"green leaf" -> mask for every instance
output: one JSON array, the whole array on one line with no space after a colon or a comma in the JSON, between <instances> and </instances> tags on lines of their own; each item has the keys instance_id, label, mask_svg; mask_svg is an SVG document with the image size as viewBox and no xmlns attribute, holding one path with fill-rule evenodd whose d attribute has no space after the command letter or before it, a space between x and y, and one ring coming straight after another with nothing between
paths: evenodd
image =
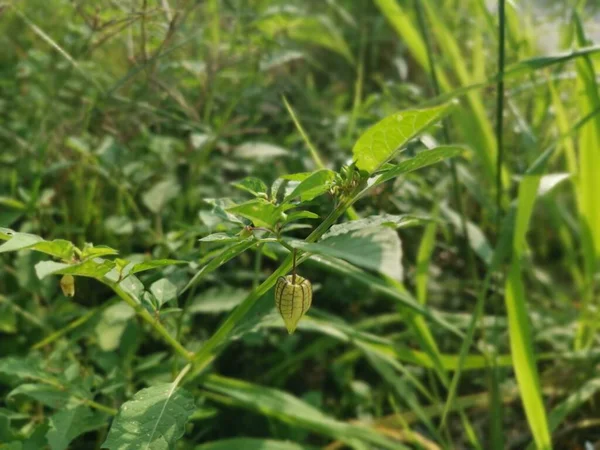
<instances>
[{"instance_id":1,"label":"green leaf","mask_svg":"<svg viewBox=\"0 0 600 450\"><path fill-rule=\"evenodd\" d=\"M85 260L91 258L105 256L118 255L118 251L110 247L102 245L96 246L92 244L86 244L82 251L81 259Z\"/></svg>"},{"instance_id":2,"label":"green leaf","mask_svg":"<svg viewBox=\"0 0 600 450\"><path fill-rule=\"evenodd\" d=\"M105 260L101 258L93 258L77 264L65 264L52 261L43 261L36 264L35 268L37 276L41 279L49 275L68 274L93 278L100 279L115 267L114 261Z\"/></svg>"},{"instance_id":3,"label":"green leaf","mask_svg":"<svg viewBox=\"0 0 600 450\"><path fill-rule=\"evenodd\" d=\"M4 244L0 245L0 253L28 249L35 250L61 259L70 260L73 255L75 247L71 242L59 239L51 241L45 241L42 237L32 234L15 232L4 228L3 234L9 238Z\"/></svg>"},{"instance_id":4,"label":"green leaf","mask_svg":"<svg viewBox=\"0 0 600 450\"><path fill-rule=\"evenodd\" d=\"M547 450L552 448L552 442L542 395L527 311L527 301L521 273L522 269L521 258L526 248L526 236L540 180L541 174L526 175L521 182L519 188L517 214L513 239L513 258L505 285L505 302L507 311L511 353L513 358L514 368L525 413L537 448Z\"/></svg>"},{"instance_id":5,"label":"green leaf","mask_svg":"<svg viewBox=\"0 0 600 450\"><path fill-rule=\"evenodd\" d=\"M102 447L111 450L173 450L177 440L182 437L185 431L185 425L195 409L195 404L190 393L173 383L167 383L147 388L137 392L131 400L123 404L112 424L107 438Z\"/></svg>"},{"instance_id":6,"label":"green leaf","mask_svg":"<svg viewBox=\"0 0 600 450\"><path fill-rule=\"evenodd\" d=\"M146 207L152 212L156 214L160 213L170 201L177 197L180 191L179 185L175 179L167 179L156 184L152 188L142 195L142 200Z\"/></svg>"},{"instance_id":7,"label":"green leaf","mask_svg":"<svg viewBox=\"0 0 600 450\"><path fill-rule=\"evenodd\" d=\"M433 149L420 152L412 158L403 161L393 166L374 181L374 185L378 185L399 176L422 168L427 166L432 165L447 159L458 156L464 153L465 149L464 147L456 146L440 146Z\"/></svg>"},{"instance_id":8,"label":"green leaf","mask_svg":"<svg viewBox=\"0 0 600 450\"><path fill-rule=\"evenodd\" d=\"M406 449L406 447L389 439L373 430L364 426L345 423L336 420L326 415L318 409L299 399L285 392L235 379L210 374L204 381L205 388L218 394L213 398L218 401L226 397L226 404L246 408L285 422L295 427L301 427L342 441L351 444L356 441L360 441L371 444L381 448L397 450Z\"/></svg>"},{"instance_id":9,"label":"green leaf","mask_svg":"<svg viewBox=\"0 0 600 450\"><path fill-rule=\"evenodd\" d=\"M183 289L180 293L181 295L191 287L200 281L204 276L213 271L231 259L247 250L257 243L252 239L248 239L243 241L235 243L225 248L207 264L200 269Z\"/></svg>"},{"instance_id":10,"label":"green leaf","mask_svg":"<svg viewBox=\"0 0 600 450\"><path fill-rule=\"evenodd\" d=\"M385 118L371 127L360 136L353 149L354 158L359 169L372 173L394 157L400 148L427 128L447 115L451 108L452 103L447 103L440 106L428 109L418 110L410 110L399 112Z\"/></svg>"},{"instance_id":11,"label":"green leaf","mask_svg":"<svg viewBox=\"0 0 600 450\"><path fill-rule=\"evenodd\" d=\"M240 216L250 220L255 226L260 227L272 228L281 217L282 209L264 199L256 199L227 208L226 211Z\"/></svg>"},{"instance_id":12,"label":"green leaf","mask_svg":"<svg viewBox=\"0 0 600 450\"><path fill-rule=\"evenodd\" d=\"M356 229L345 233L340 233L321 240L317 243L310 243L303 241L290 241L292 247L313 253L331 256L343 259L362 268L376 271L398 281L402 280L403 272L401 264L402 253L400 240L396 231L388 227L379 226Z\"/></svg>"},{"instance_id":13,"label":"green leaf","mask_svg":"<svg viewBox=\"0 0 600 450\"><path fill-rule=\"evenodd\" d=\"M288 224L302 219L318 219L319 217L320 216L316 214L309 211L298 211L288 215L284 222L284 224Z\"/></svg>"},{"instance_id":14,"label":"green leaf","mask_svg":"<svg viewBox=\"0 0 600 450\"><path fill-rule=\"evenodd\" d=\"M225 439L204 444L195 447L195 450L317 450L317 447L310 447L288 441L279 441L267 439L247 438L235 438L231 439Z\"/></svg>"},{"instance_id":15,"label":"green leaf","mask_svg":"<svg viewBox=\"0 0 600 450\"><path fill-rule=\"evenodd\" d=\"M243 289L235 288L228 286L222 287L215 287L206 290L193 299L188 309L189 313L219 313L231 310L240 303L248 294L247 290Z\"/></svg>"},{"instance_id":16,"label":"green leaf","mask_svg":"<svg viewBox=\"0 0 600 450\"><path fill-rule=\"evenodd\" d=\"M201 242L235 242L240 240L240 237L235 235L228 235L230 234L219 232L221 233L213 233L198 240Z\"/></svg>"},{"instance_id":17,"label":"green leaf","mask_svg":"<svg viewBox=\"0 0 600 450\"><path fill-rule=\"evenodd\" d=\"M158 302L158 306L159 308L166 303L177 298L177 290L176 286L167 279L163 278L153 283L150 287L150 291Z\"/></svg>"},{"instance_id":18,"label":"green leaf","mask_svg":"<svg viewBox=\"0 0 600 450\"><path fill-rule=\"evenodd\" d=\"M69 392L56 386L46 384L32 383L25 383L12 390L6 397L7 399L21 395L28 397L45 405L56 409L62 407L68 403L72 396Z\"/></svg>"},{"instance_id":19,"label":"green leaf","mask_svg":"<svg viewBox=\"0 0 600 450\"><path fill-rule=\"evenodd\" d=\"M257 197L266 197L268 189L263 181L255 177L248 177L237 183L233 183L232 185L237 188L248 192Z\"/></svg>"},{"instance_id":20,"label":"green leaf","mask_svg":"<svg viewBox=\"0 0 600 450\"><path fill-rule=\"evenodd\" d=\"M327 169L322 169L314 172L299 183L289 195L287 195L284 201L289 202L295 198L300 197L302 202L310 201L328 191L335 176L335 172Z\"/></svg>"},{"instance_id":21,"label":"green leaf","mask_svg":"<svg viewBox=\"0 0 600 450\"><path fill-rule=\"evenodd\" d=\"M431 222L430 218L405 214L401 215L382 214L367 217L362 219L354 220L340 224L333 225L322 237L323 240L334 236L359 230L364 228L371 227L385 226L396 229L419 225Z\"/></svg>"},{"instance_id":22,"label":"green leaf","mask_svg":"<svg viewBox=\"0 0 600 450\"><path fill-rule=\"evenodd\" d=\"M259 142L253 142L251 143L246 143L239 146L234 150L234 155L241 158L246 159L267 160L271 160L277 157L286 156L290 153L285 149L272 144Z\"/></svg>"},{"instance_id":23,"label":"green leaf","mask_svg":"<svg viewBox=\"0 0 600 450\"><path fill-rule=\"evenodd\" d=\"M87 406L78 406L73 408L60 410L51 416L49 420L49 429L46 435L49 445L52 450L66 450L74 439L87 432L98 428L102 426L106 423L106 418L101 415L94 415Z\"/></svg>"},{"instance_id":24,"label":"green leaf","mask_svg":"<svg viewBox=\"0 0 600 450\"><path fill-rule=\"evenodd\" d=\"M346 58L348 62L353 63L354 59L350 50L343 36L325 16L313 17L309 16L282 14L273 14L261 20L258 24L259 29L264 33L274 39L283 34L294 40L311 44L336 52Z\"/></svg>"}]
</instances>

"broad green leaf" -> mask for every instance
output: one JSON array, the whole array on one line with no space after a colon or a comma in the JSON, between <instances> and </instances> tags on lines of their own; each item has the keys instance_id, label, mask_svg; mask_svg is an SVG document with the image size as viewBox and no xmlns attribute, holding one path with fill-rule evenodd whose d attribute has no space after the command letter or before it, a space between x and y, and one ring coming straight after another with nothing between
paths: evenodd
<instances>
[{"instance_id":1,"label":"broad green leaf","mask_svg":"<svg viewBox=\"0 0 600 450\"><path fill-rule=\"evenodd\" d=\"M235 288L228 286L219 287L209 288L194 298L188 308L189 313L219 313L233 309L236 306L248 295L248 291L244 289Z\"/></svg>"},{"instance_id":2,"label":"broad green leaf","mask_svg":"<svg viewBox=\"0 0 600 450\"><path fill-rule=\"evenodd\" d=\"M388 227L381 226L362 228L339 234L323 239L316 243L310 243L303 241L291 241L290 244L295 248L313 253L331 256L343 259L360 267L378 272L398 281L402 280L403 272L401 263L402 253L400 241L397 232Z\"/></svg>"},{"instance_id":3,"label":"broad green leaf","mask_svg":"<svg viewBox=\"0 0 600 450\"><path fill-rule=\"evenodd\" d=\"M49 420L49 429L46 435L51 450L66 450L74 439L87 432L102 427L106 422L106 417L93 414L88 407L82 406L61 410L52 415Z\"/></svg>"},{"instance_id":4,"label":"broad green leaf","mask_svg":"<svg viewBox=\"0 0 600 450\"><path fill-rule=\"evenodd\" d=\"M55 377L43 370L41 366L41 359L32 356L23 358L9 357L0 359L0 374L4 374L12 379L20 380L29 379L42 381L57 386L59 384Z\"/></svg>"},{"instance_id":5,"label":"broad green leaf","mask_svg":"<svg viewBox=\"0 0 600 450\"><path fill-rule=\"evenodd\" d=\"M374 181L374 186L378 185L399 176L440 162L447 159L459 156L464 153L465 149L464 147L456 146L440 146L433 149L422 151L412 158L403 161L393 166L387 170Z\"/></svg>"},{"instance_id":6,"label":"broad green leaf","mask_svg":"<svg viewBox=\"0 0 600 450\"><path fill-rule=\"evenodd\" d=\"M477 255L488 265L490 265L493 259L494 251L485 235L479 226L468 220L466 222L469 244L475 253ZM448 206L443 203L440 207L441 213L446 217L453 226L457 232L462 234L462 224L460 215Z\"/></svg>"},{"instance_id":7,"label":"broad green leaf","mask_svg":"<svg viewBox=\"0 0 600 450\"><path fill-rule=\"evenodd\" d=\"M166 205L178 195L180 191L180 187L175 179L167 179L160 182L155 185L149 190L142 195L142 200L146 207L153 213L158 214L166 207Z\"/></svg>"},{"instance_id":8,"label":"broad green leaf","mask_svg":"<svg viewBox=\"0 0 600 450\"><path fill-rule=\"evenodd\" d=\"M226 211L240 216L250 220L255 226L260 227L272 228L281 217L282 209L264 199L256 199L230 207Z\"/></svg>"},{"instance_id":9,"label":"broad green leaf","mask_svg":"<svg viewBox=\"0 0 600 450\"><path fill-rule=\"evenodd\" d=\"M248 192L257 197L266 197L268 189L265 183L261 180L255 177L247 177L239 182L231 184L237 188Z\"/></svg>"},{"instance_id":10,"label":"broad green leaf","mask_svg":"<svg viewBox=\"0 0 600 450\"><path fill-rule=\"evenodd\" d=\"M354 158L359 169L372 173L394 157L399 150L408 142L434 123L442 119L450 111L452 104L447 103L440 106L428 109L418 110L410 110L399 112L385 118L371 127L360 136L353 149Z\"/></svg>"},{"instance_id":11,"label":"broad green leaf","mask_svg":"<svg viewBox=\"0 0 600 450\"><path fill-rule=\"evenodd\" d=\"M369 227L373 227L384 226L396 229L409 227L431 222L430 218L405 214L401 215L382 214L367 217L362 219L354 220L340 224L333 225L323 236L322 240L338 235L360 230L361 229Z\"/></svg>"},{"instance_id":12,"label":"broad green leaf","mask_svg":"<svg viewBox=\"0 0 600 450\"><path fill-rule=\"evenodd\" d=\"M338 53L343 56L351 63L354 61L352 54L342 35L325 16L314 17L310 16L283 14L275 14L267 17L258 22L258 28L264 33L274 39L283 34L294 40L319 46Z\"/></svg>"},{"instance_id":13,"label":"broad green leaf","mask_svg":"<svg viewBox=\"0 0 600 450\"><path fill-rule=\"evenodd\" d=\"M191 287L197 283L205 276L213 271L231 259L242 253L250 248L254 245L256 245L256 241L252 239L247 239L243 241L234 243L224 248L212 259L196 273L180 293L181 295Z\"/></svg>"},{"instance_id":14,"label":"broad green leaf","mask_svg":"<svg viewBox=\"0 0 600 450\"><path fill-rule=\"evenodd\" d=\"M100 279L115 267L115 263L112 261L99 258L93 258L77 264L66 264L49 261L43 261L35 265L36 274L41 279L49 275L68 274L95 278Z\"/></svg>"},{"instance_id":15,"label":"broad green leaf","mask_svg":"<svg viewBox=\"0 0 600 450\"><path fill-rule=\"evenodd\" d=\"M163 278L153 283L150 287L150 291L158 302L158 306L159 308L166 303L177 298L177 290L176 286L167 279Z\"/></svg>"},{"instance_id":16,"label":"broad green leaf","mask_svg":"<svg viewBox=\"0 0 600 450\"><path fill-rule=\"evenodd\" d=\"M250 143L246 143L239 146L234 150L233 154L238 157L245 159L267 160L271 160L274 158L284 156L288 156L289 151L281 147L272 144L260 142L254 142Z\"/></svg>"},{"instance_id":17,"label":"broad green leaf","mask_svg":"<svg viewBox=\"0 0 600 450\"><path fill-rule=\"evenodd\" d=\"M16 396L23 395L52 408L60 408L67 404L72 397L70 392L56 386L47 384L33 383L25 383L12 390L6 397L8 399Z\"/></svg>"},{"instance_id":18,"label":"broad green leaf","mask_svg":"<svg viewBox=\"0 0 600 450\"><path fill-rule=\"evenodd\" d=\"M359 441L387 449L399 450L407 448L397 442L391 440L372 429L363 426L340 422L326 415L318 409L299 399L285 392L268 387L253 384L240 380L210 374L203 382L205 388L218 394L214 398L217 402L225 396L227 405L233 405L249 409L295 426L338 439L351 445L355 441Z\"/></svg>"},{"instance_id":19,"label":"broad green leaf","mask_svg":"<svg viewBox=\"0 0 600 450\"><path fill-rule=\"evenodd\" d=\"M542 396L529 322L527 310L527 301L521 273L522 269L521 259L526 247L526 236L538 189L541 175L525 175L519 186L518 204L512 248L513 252L513 257L505 287L505 298L508 320L511 352L514 364L514 368L525 413L535 441L537 448L544 450L552 449L552 442Z\"/></svg>"},{"instance_id":20,"label":"broad green leaf","mask_svg":"<svg viewBox=\"0 0 600 450\"><path fill-rule=\"evenodd\" d=\"M315 171L297 185L289 195L287 195L284 201L289 202L298 197L300 197L302 202L309 201L323 194L328 191L335 177L335 172L327 169L323 169Z\"/></svg>"},{"instance_id":21,"label":"broad green leaf","mask_svg":"<svg viewBox=\"0 0 600 450\"><path fill-rule=\"evenodd\" d=\"M225 439L204 444L195 447L195 450L278 450L317 450L317 447L312 447L306 446L289 441L280 441L267 439L249 438L235 438L231 439Z\"/></svg>"},{"instance_id":22,"label":"broad green leaf","mask_svg":"<svg viewBox=\"0 0 600 450\"><path fill-rule=\"evenodd\" d=\"M167 383L150 387L137 392L131 400L123 404L112 424L107 438L102 447L111 450L171 450L175 448L176 441L183 436L188 419L195 409L195 404L190 393L172 383Z\"/></svg>"},{"instance_id":23,"label":"broad green leaf","mask_svg":"<svg viewBox=\"0 0 600 450\"><path fill-rule=\"evenodd\" d=\"M119 348L123 334L127 326L135 316L135 311L128 305L123 302L119 302L104 309L94 327L94 334L98 345L104 352L112 352ZM137 295L132 295L133 298L137 298Z\"/></svg>"},{"instance_id":24,"label":"broad green leaf","mask_svg":"<svg viewBox=\"0 0 600 450\"><path fill-rule=\"evenodd\" d=\"M6 229L2 229L5 230L5 235L9 237L8 241L0 246L0 253L28 249L34 250L62 259L69 260L73 257L75 246L69 241L59 239L51 241L47 241L39 236L27 233L21 233Z\"/></svg>"}]
</instances>

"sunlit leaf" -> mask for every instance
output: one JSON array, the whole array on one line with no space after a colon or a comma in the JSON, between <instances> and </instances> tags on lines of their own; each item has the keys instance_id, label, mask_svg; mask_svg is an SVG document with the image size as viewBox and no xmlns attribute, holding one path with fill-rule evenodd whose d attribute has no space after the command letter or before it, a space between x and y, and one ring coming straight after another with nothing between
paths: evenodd
<instances>
[{"instance_id":1,"label":"sunlit leaf","mask_svg":"<svg viewBox=\"0 0 600 450\"><path fill-rule=\"evenodd\" d=\"M431 125L440 120L450 111L452 104L447 103L440 106L428 109L418 110L410 110L399 112L385 118L368 129L361 135L354 146L353 151L354 158L359 169L372 173L394 157L401 147Z\"/></svg>"},{"instance_id":2,"label":"sunlit leaf","mask_svg":"<svg viewBox=\"0 0 600 450\"><path fill-rule=\"evenodd\" d=\"M188 419L195 409L193 398L186 390L179 388L174 384L168 383L150 387L137 392L131 400L124 403L121 407L111 426L108 436L102 447L111 450L171 450L175 448L176 441L183 436Z\"/></svg>"}]
</instances>

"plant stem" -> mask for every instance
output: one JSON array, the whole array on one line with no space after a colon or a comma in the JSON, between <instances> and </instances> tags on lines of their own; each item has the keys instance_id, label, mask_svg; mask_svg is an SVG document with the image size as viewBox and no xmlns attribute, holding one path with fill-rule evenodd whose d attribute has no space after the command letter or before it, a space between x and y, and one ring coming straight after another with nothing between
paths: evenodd
<instances>
[{"instance_id":1,"label":"plant stem","mask_svg":"<svg viewBox=\"0 0 600 450\"><path fill-rule=\"evenodd\" d=\"M178 354L188 361L192 361L193 357L193 353L189 351L172 336L168 332L161 323L156 320L156 318L145 309L115 282L105 279L101 279L99 280L108 286L124 301L135 310L137 314L153 328L157 334L161 336L165 342L171 346Z\"/></svg>"},{"instance_id":2,"label":"plant stem","mask_svg":"<svg viewBox=\"0 0 600 450\"><path fill-rule=\"evenodd\" d=\"M187 379L193 379L200 373L213 358L213 354L220 345L225 343L229 335L233 330L236 325L248 312L255 303L274 286L277 280L281 276L285 276L293 267L294 254L289 254L277 269L262 283L246 297L246 299L229 315L218 329L193 357L193 367ZM360 190L358 186L350 195L338 204L338 205L322 223L306 238L306 242L315 242L327 231L356 199ZM300 262L304 259L300 258Z\"/></svg>"}]
</instances>

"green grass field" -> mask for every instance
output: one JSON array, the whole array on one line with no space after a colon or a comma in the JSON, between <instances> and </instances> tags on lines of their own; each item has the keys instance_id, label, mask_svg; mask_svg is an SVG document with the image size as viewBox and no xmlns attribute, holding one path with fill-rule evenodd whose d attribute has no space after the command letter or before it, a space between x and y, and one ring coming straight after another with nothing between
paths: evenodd
<instances>
[{"instance_id":1,"label":"green grass field","mask_svg":"<svg viewBox=\"0 0 600 450\"><path fill-rule=\"evenodd\" d=\"M0 450L157 450L600 449L600 4L591 0L96 0L0 0Z\"/></svg>"}]
</instances>

